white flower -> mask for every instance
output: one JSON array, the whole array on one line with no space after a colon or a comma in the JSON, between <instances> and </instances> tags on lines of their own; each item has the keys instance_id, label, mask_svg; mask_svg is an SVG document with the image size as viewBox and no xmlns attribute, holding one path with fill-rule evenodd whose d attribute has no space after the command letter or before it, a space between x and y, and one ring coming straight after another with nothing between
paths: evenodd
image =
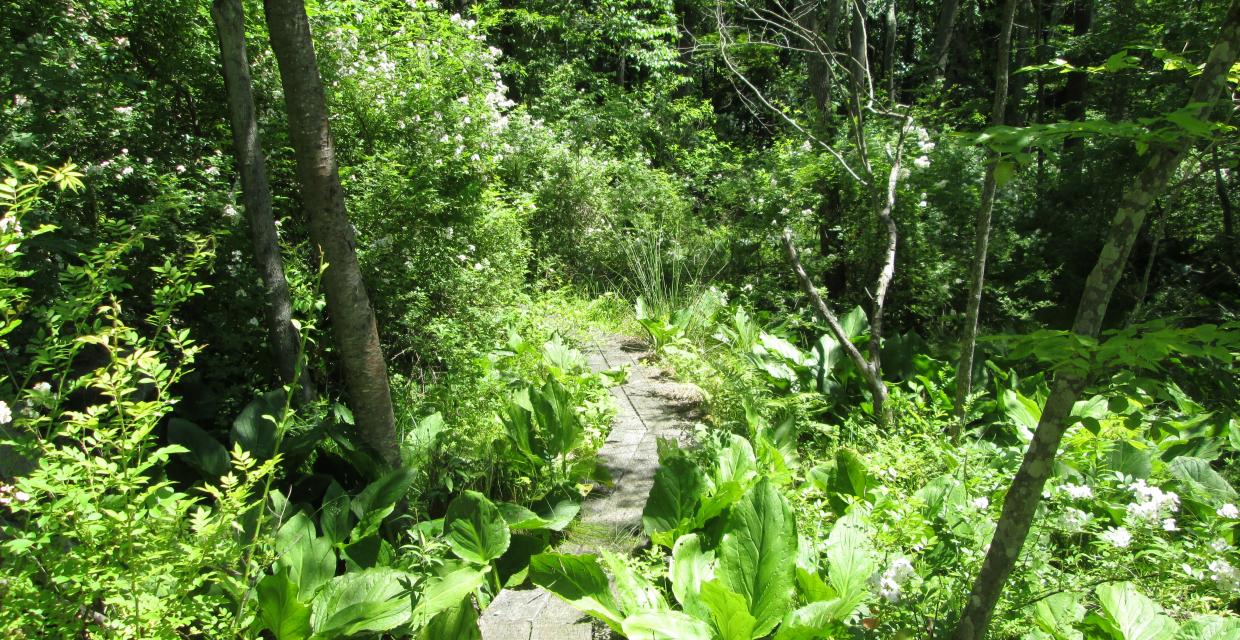
<instances>
[{"instance_id":1,"label":"white flower","mask_svg":"<svg viewBox=\"0 0 1240 640\"><path fill-rule=\"evenodd\" d=\"M466 262L468 257L463 254L458 254L457 259L462 262Z\"/></svg>"},{"instance_id":2,"label":"white flower","mask_svg":"<svg viewBox=\"0 0 1240 640\"><path fill-rule=\"evenodd\" d=\"M220 171L218 167L213 166L209 166L208 168L204 170L204 174L214 177L219 175Z\"/></svg>"},{"instance_id":3,"label":"white flower","mask_svg":"<svg viewBox=\"0 0 1240 640\"><path fill-rule=\"evenodd\" d=\"M10 408L5 401L0 401L0 424L9 424L12 420L12 413Z\"/></svg>"},{"instance_id":4,"label":"white flower","mask_svg":"<svg viewBox=\"0 0 1240 640\"><path fill-rule=\"evenodd\" d=\"M1224 518L1233 519L1240 518L1240 509L1237 509L1236 505L1231 503L1226 503L1216 511L1217 515Z\"/></svg>"},{"instance_id":5,"label":"white flower","mask_svg":"<svg viewBox=\"0 0 1240 640\"><path fill-rule=\"evenodd\" d=\"M33 391L39 394L49 394L51 391L51 384L45 381L37 383L33 387Z\"/></svg>"},{"instance_id":6,"label":"white flower","mask_svg":"<svg viewBox=\"0 0 1240 640\"><path fill-rule=\"evenodd\" d=\"M892 603L898 602L901 596L900 587L895 581L889 578L884 577L879 580L878 593L879 596Z\"/></svg>"},{"instance_id":7,"label":"white flower","mask_svg":"<svg viewBox=\"0 0 1240 640\"><path fill-rule=\"evenodd\" d=\"M178 164L175 169L178 174L182 174L186 172L186 167L183 165Z\"/></svg>"},{"instance_id":8,"label":"white flower","mask_svg":"<svg viewBox=\"0 0 1240 640\"><path fill-rule=\"evenodd\" d=\"M899 557L893 560L886 572L886 574L893 578L897 583L901 583L914 574L914 569L912 564L907 558Z\"/></svg>"},{"instance_id":9,"label":"white flower","mask_svg":"<svg viewBox=\"0 0 1240 640\"><path fill-rule=\"evenodd\" d=\"M1091 515L1079 509L1071 508L1066 509L1061 519L1062 526L1067 530L1073 532L1078 532L1086 526L1092 517Z\"/></svg>"},{"instance_id":10,"label":"white flower","mask_svg":"<svg viewBox=\"0 0 1240 640\"><path fill-rule=\"evenodd\" d=\"M255 317L253 317L249 319L248 324L251 326L258 326L259 324L259 320Z\"/></svg>"},{"instance_id":11,"label":"white flower","mask_svg":"<svg viewBox=\"0 0 1240 640\"><path fill-rule=\"evenodd\" d=\"M1222 587L1229 590L1237 589L1240 585L1240 572L1228 562L1224 559L1220 559L1212 561L1208 564L1208 568L1211 573L1211 579Z\"/></svg>"},{"instance_id":12,"label":"white flower","mask_svg":"<svg viewBox=\"0 0 1240 640\"><path fill-rule=\"evenodd\" d=\"M130 106L123 106L119 107L115 107L114 111L122 115L127 116L132 115L134 109Z\"/></svg>"},{"instance_id":13,"label":"white flower","mask_svg":"<svg viewBox=\"0 0 1240 640\"><path fill-rule=\"evenodd\" d=\"M914 164L917 168L922 169L927 169L930 165L930 160L927 155L923 155L918 157L914 160Z\"/></svg>"},{"instance_id":14,"label":"white flower","mask_svg":"<svg viewBox=\"0 0 1240 640\"><path fill-rule=\"evenodd\" d=\"M1105 541L1117 548L1123 548L1128 547L1132 540L1132 536L1126 528L1122 527L1109 527L1106 531L1102 533L1100 537Z\"/></svg>"},{"instance_id":15,"label":"white flower","mask_svg":"<svg viewBox=\"0 0 1240 640\"><path fill-rule=\"evenodd\" d=\"M1127 513L1136 519L1152 523L1160 519L1165 512L1177 512L1179 505L1179 496L1173 492L1164 492L1160 488L1148 485L1145 480L1139 480L1128 487L1136 494L1137 500L1127 506Z\"/></svg>"},{"instance_id":16,"label":"white flower","mask_svg":"<svg viewBox=\"0 0 1240 640\"><path fill-rule=\"evenodd\" d=\"M980 510L986 510L989 506L989 501L986 496L982 496L972 500L971 503L974 508Z\"/></svg>"},{"instance_id":17,"label":"white flower","mask_svg":"<svg viewBox=\"0 0 1240 640\"><path fill-rule=\"evenodd\" d=\"M1077 485L1068 483L1061 486L1060 490L1066 493L1073 499L1087 499L1092 497L1093 495L1092 489L1086 485Z\"/></svg>"},{"instance_id":18,"label":"white flower","mask_svg":"<svg viewBox=\"0 0 1240 640\"><path fill-rule=\"evenodd\" d=\"M24 491L18 490L13 493L13 498L19 502L24 503L30 501L30 495Z\"/></svg>"},{"instance_id":19,"label":"white flower","mask_svg":"<svg viewBox=\"0 0 1240 640\"><path fill-rule=\"evenodd\" d=\"M134 171L133 167L126 167L122 169L121 174L123 176L127 176L131 175L135 172Z\"/></svg>"},{"instance_id":20,"label":"white flower","mask_svg":"<svg viewBox=\"0 0 1240 640\"><path fill-rule=\"evenodd\" d=\"M4 247L4 251L11 254L16 252L19 247L17 244L10 244Z\"/></svg>"},{"instance_id":21,"label":"white flower","mask_svg":"<svg viewBox=\"0 0 1240 640\"><path fill-rule=\"evenodd\" d=\"M231 204L227 204L223 209L223 215L228 218L235 218L238 214L238 210Z\"/></svg>"},{"instance_id":22,"label":"white flower","mask_svg":"<svg viewBox=\"0 0 1240 640\"><path fill-rule=\"evenodd\" d=\"M1225 540L1221 538L1218 538L1211 542L1211 548L1215 551L1220 553L1224 552L1230 548L1230 544Z\"/></svg>"},{"instance_id":23,"label":"white flower","mask_svg":"<svg viewBox=\"0 0 1240 640\"><path fill-rule=\"evenodd\" d=\"M1170 532L1174 532L1179 530L1175 518L1165 518L1162 522L1162 527L1164 531Z\"/></svg>"}]
</instances>

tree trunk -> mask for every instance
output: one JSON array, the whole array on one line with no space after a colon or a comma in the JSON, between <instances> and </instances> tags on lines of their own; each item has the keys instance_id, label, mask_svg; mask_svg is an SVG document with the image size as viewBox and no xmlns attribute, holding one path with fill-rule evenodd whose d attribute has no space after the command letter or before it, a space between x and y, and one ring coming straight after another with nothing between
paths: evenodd
<instances>
[{"instance_id":1,"label":"tree trunk","mask_svg":"<svg viewBox=\"0 0 1240 640\"><path fill-rule=\"evenodd\" d=\"M785 229L783 236L783 244L786 255L800 283L820 316L827 324L832 334L861 373L871 391L874 403L875 414L880 423L887 424L887 414L886 401L888 393L878 368L859 351L844 331L835 314L822 298L801 263L796 250L791 229Z\"/></svg>"},{"instance_id":2,"label":"tree trunk","mask_svg":"<svg viewBox=\"0 0 1240 640\"><path fill-rule=\"evenodd\" d=\"M1216 192L1219 200L1223 218L1223 230L1224 246L1228 247L1228 258L1233 269L1240 268L1240 263L1237 259L1238 252L1234 230L1234 216L1233 207L1223 175L1217 145L1212 149Z\"/></svg>"},{"instance_id":3,"label":"tree trunk","mask_svg":"<svg viewBox=\"0 0 1240 640\"><path fill-rule=\"evenodd\" d=\"M940 6L940 14L936 25L935 36L931 53L931 59L933 63L932 79L937 80L943 76L959 9L959 0L944 0Z\"/></svg>"},{"instance_id":4,"label":"tree trunk","mask_svg":"<svg viewBox=\"0 0 1240 640\"><path fill-rule=\"evenodd\" d=\"M266 292L266 317L271 349L282 384L300 384L297 396L303 403L313 400L314 391L301 361L301 344L298 330L292 321L292 306L287 282L285 277L272 209L272 199L254 105L251 79L246 51L243 8L240 0L214 0L211 11L216 28L221 54L222 72L227 94L234 149L256 266Z\"/></svg>"},{"instance_id":5,"label":"tree trunk","mask_svg":"<svg viewBox=\"0 0 1240 640\"><path fill-rule=\"evenodd\" d=\"M385 360L380 345L375 319L356 257L353 230L348 219L328 119L327 107L303 0L263 0L271 42L280 70L303 207L308 217L311 239L319 247L328 266L323 275L328 308L355 420L362 441L383 463L393 466L400 465L399 442L395 427Z\"/></svg>"},{"instance_id":6,"label":"tree trunk","mask_svg":"<svg viewBox=\"0 0 1240 640\"><path fill-rule=\"evenodd\" d=\"M829 108L831 97L829 62L826 57L834 45L831 41L818 35L822 25L822 18L819 0L802 0L798 13L798 24L804 35L810 50L805 53L807 78L811 95L818 111L820 130L825 130L830 116Z\"/></svg>"},{"instance_id":7,"label":"tree trunk","mask_svg":"<svg viewBox=\"0 0 1240 640\"><path fill-rule=\"evenodd\" d=\"M873 97L873 88L868 55L868 40L865 22L866 18L866 0L854 0L853 4L851 29L849 38L850 46L849 70L852 77L855 104L871 104ZM853 117L860 117L859 113Z\"/></svg>"},{"instance_id":8,"label":"tree trunk","mask_svg":"<svg viewBox=\"0 0 1240 640\"><path fill-rule=\"evenodd\" d=\"M1002 512L985 559L953 635L954 640L976 640L984 637L990 620L1003 588L1025 541L1072 408L1085 385L1087 373L1069 370L1057 377L1030 445L1007 493ZM1150 205L1165 188L1187 151L1190 139L1182 138L1172 144L1152 147L1145 167L1124 194L1097 262L1087 279L1072 330L1079 335L1093 338L1099 334L1113 290L1121 276ZM1208 119L1212 107L1224 88L1228 72L1240 53L1240 0L1232 0L1217 41L1195 85L1189 104L1204 105L1193 108L1192 115L1200 119Z\"/></svg>"},{"instance_id":9,"label":"tree trunk","mask_svg":"<svg viewBox=\"0 0 1240 640\"><path fill-rule=\"evenodd\" d=\"M895 76L895 54L897 35L897 21L896 0L890 0L885 16L883 69L886 76L888 100L892 102L896 101Z\"/></svg>"},{"instance_id":10,"label":"tree trunk","mask_svg":"<svg viewBox=\"0 0 1240 640\"><path fill-rule=\"evenodd\" d=\"M958 435L966 418L965 407L972 388L972 376L980 307L983 294L992 212L997 190L996 175L997 158L991 153L986 168L980 205L975 222L975 245L960 360L957 369L957 383L955 403L955 418L952 429L953 438ZM1003 125L1006 111L1011 36L1017 0L1005 0L1001 22L995 71L995 91L990 120L992 125Z\"/></svg>"}]
</instances>

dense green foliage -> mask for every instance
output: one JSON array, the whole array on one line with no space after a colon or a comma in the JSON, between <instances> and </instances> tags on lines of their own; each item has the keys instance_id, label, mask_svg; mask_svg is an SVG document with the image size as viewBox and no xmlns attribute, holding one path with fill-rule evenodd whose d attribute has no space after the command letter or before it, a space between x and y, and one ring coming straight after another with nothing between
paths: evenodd
<instances>
[{"instance_id":1,"label":"dense green foliage","mask_svg":"<svg viewBox=\"0 0 1240 640\"><path fill-rule=\"evenodd\" d=\"M947 638L956 622L1054 382L1069 373L1086 380L1031 529L991 625L992 638L1240 638L1240 564L1235 483L1240 481L1240 244L1233 213L1240 194L1240 151L1231 100L1198 119L1185 106L1228 5L1221 0L1193 3L1044 0L1017 4L1005 125L989 123L1003 2L962 4L940 72L932 62L942 3L814 0L306 0L355 247L390 374L401 465L385 465L358 435L321 279L325 265L304 216L281 84L260 1L243 1L256 106L304 368L283 385L268 347L264 287L253 257L208 1L0 0L0 630L15 638L478 638L478 615L502 589L541 584L626 638ZM702 390L705 402L692 447L665 443L641 524L652 545L636 557L556 551L587 494L610 481L594 462L615 412L609 388L625 381L625 370L593 371L585 355L601 332L641 336L655 365ZM1159 189L1096 339L1066 331L1118 204L1154 148L1188 145L1168 187ZM973 393L957 408L954 393L977 210L988 165L998 182L985 284ZM799 286L779 241L786 227L843 330L832 332ZM880 363L890 421L847 345ZM889 294L876 294L890 247L896 250ZM1235 96L1240 68L1232 66L1225 95ZM807 41L832 49L828 68Z\"/></svg>"}]
</instances>

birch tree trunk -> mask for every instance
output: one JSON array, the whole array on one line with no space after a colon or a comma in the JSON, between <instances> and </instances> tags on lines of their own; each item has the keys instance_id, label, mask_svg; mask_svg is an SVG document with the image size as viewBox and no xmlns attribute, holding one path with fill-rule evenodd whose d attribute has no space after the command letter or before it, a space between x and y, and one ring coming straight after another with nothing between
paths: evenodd
<instances>
[{"instance_id":1,"label":"birch tree trunk","mask_svg":"<svg viewBox=\"0 0 1240 640\"><path fill-rule=\"evenodd\" d=\"M400 465L399 441L395 428L386 364L380 345L375 318L356 257L353 230L347 216L328 119L327 107L303 0L263 0L271 42L280 70L303 207L307 214L312 241L319 247L328 265L323 275L328 308L351 406L361 441L386 465Z\"/></svg>"},{"instance_id":2,"label":"birch tree trunk","mask_svg":"<svg viewBox=\"0 0 1240 640\"><path fill-rule=\"evenodd\" d=\"M271 349L282 384L300 383L298 397L304 402L313 399L313 390L304 368L300 369L300 335L292 320L292 307L289 290L283 267L272 209L272 199L254 105L251 78L246 51L243 8L240 0L214 0L211 11L216 28L221 54L222 74L225 82L235 155L241 183L243 201L248 221L255 262L266 293L266 321Z\"/></svg>"},{"instance_id":3,"label":"birch tree trunk","mask_svg":"<svg viewBox=\"0 0 1240 640\"><path fill-rule=\"evenodd\" d=\"M996 157L989 153L990 157L986 168L980 205L975 222L975 243L960 360L957 369L957 382L955 404L955 418L952 429L952 436L958 435L966 418L965 407L972 388L972 376L980 307L983 292L992 214L997 189L996 174ZM995 72L995 91L990 121L992 125L1002 125L1005 118L1009 77L1009 65L1011 38L1017 0L1005 0L1001 21Z\"/></svg>"},{"instance_id":4,"label":"birch tree trunk","mask_svg":"<svg viewBox=\"0 0 1240 640\"><path fill-rule=\"evenodd\" d=\"M1030 445L1006 495L1002 512L985 559L953 634L954 640L977 640L983 638L1003 588L1025 541L1072 408L1085 385L1085 375L1079 372L1061 375L1057 377ZM1097 262L1087 279L1072 330L1080 336L1095 337L1099 334L1112 293L1122 274L1149 207L1165 188L1189 148L1190 139L1182 138L1175 143L1151 146L1146 166L1124 193ZM1240 52L1240 0L1232 0L1216 42L1196 83L1189 104L1196 105L1191 114L1205 120L1226 84L1227 74Z\"/></svg>"}]
</instances>

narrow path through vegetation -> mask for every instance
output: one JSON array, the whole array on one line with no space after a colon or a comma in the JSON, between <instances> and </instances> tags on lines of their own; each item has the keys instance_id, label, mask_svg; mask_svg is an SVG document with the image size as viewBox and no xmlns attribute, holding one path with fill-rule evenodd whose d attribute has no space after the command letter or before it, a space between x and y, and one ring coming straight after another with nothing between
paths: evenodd
<instances>
[{"instance_id":1,"label":"narrow path through vegetation","mask_svg":"<svg viewBox=\"0 0 1240 640\"><path fill-rule=\"evenodd\" d=\"M570 529L558 550L569 553L596 553L603 549L628 553L647 542L642 532L641 514L659 464L657 443L660 438L688 441L689 433L686 427L700 403L700 393L695 386L665 380L662 371L639 361L648 354L635 340L619 336L597 336L592 338L588 353L590 367L597 372L629 365L629 374L625 383L611 389L618 410L607 440L599 452L599 465L605 468L612 482L610 487L596 488L582 507L580 518ZM503 590L485 611L480 622L484 640L591 640L593 626L589 618L543 589Z\"/></svg>"}]
</instances>

